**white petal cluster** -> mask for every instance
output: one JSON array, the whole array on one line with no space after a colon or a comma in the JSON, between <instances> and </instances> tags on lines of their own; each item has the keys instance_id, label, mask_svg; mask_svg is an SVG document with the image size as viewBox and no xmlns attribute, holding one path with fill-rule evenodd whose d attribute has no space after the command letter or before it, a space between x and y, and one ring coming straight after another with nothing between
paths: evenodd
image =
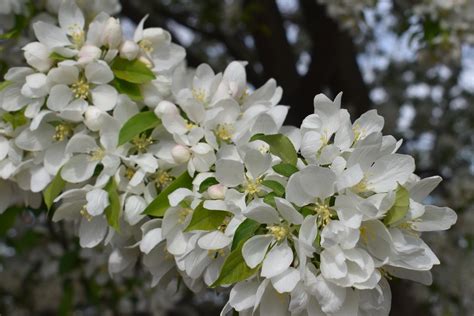
<instances>
[{"instance_id":1,"label":"white petal cluster","mask_svg":"<svg viewBox=\"0 0 474 316\"><path fill-rule=\"evenodd\" d=\"M88 249L103 243L113 248L108 263L111 275L122 273L140 261L152 276L151 285L164 287L179 277L192 291L232 285L224 314L234 310L245 315L257 312L261 315L389 315L391 299L389 281L393 276L427 283L431 282L430 269L440 261L420 237L422 232L448 229L456 220L456 214L449 208L421 204L441 180L437 177L421 179L414 174L414 158L396 152L402 143L391 136L382 136L384 121L373 109L352 122L347 111L341 108L341 93L334 101L321 94L314 98L314 113L305 119L300 127L282 126L289 108L279 104L282 92L273 79L255 90L247 82L244 62L231 62L223 73L216 73L206 64L194 69L185 68L185 49L172 43L169 33L160 28L144 28L145 19L139 24L132 39L124 39L119 21L103 12L88 24L81 9L71 0L63 2L58 13L58 25L42 22L33 25L37 40L23 48L29 66L10 69L0 91L0 169L2 206L17 203L8 193L21 190L24 203L38 206L38 196L42 191L46 207L53 207L53 221L67 220L75 223L81 246Z\"/></svg>"}]
</instances>

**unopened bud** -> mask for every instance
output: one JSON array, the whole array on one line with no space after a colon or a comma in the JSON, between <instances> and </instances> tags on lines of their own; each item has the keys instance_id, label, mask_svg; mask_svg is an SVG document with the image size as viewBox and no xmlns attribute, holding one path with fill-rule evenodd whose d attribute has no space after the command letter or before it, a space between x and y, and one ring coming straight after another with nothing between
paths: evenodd
<instances>
[{"instance_id":1,"label":"unopened bud","mask_svg":"<svg viewBox=\"0 0 474 316\"><path fill-rule=\"evenodd\" d=\"M207 190L207 192L210 198L213 199L224 199L227 189L227 187L222 184L217 184L210 186Z\"/></svg>"},{"instance_id":2,"label":"unopened bud","mask_svg":"<svg viewBox=\"0 0 474 316\"><path fill-rule=\"evenodd\" d=\"M176 105L171 102L164 100L166 101L161 101L156 107L154 111L157 116L161 118L162 116L167 115L178 115L179 113L179 111Z\"/></svg>"},{"instance_id":3,"label":"unopened bud","mask_svg":"<svg viewBox=\"0 0 474 316\"><path fill-rule=\"evenodd\" d=\"M130 60L132 60L136 58L138 54L140 49L138 45L134 42L130 40L126 40L126 41L122 43L120 50L120 57Z\"/></svg>"},{"instance_id":4,"label":"unopened bud","mask_svg":"<svg viewBox=\"0 0 474 316\"><path fill-rule=\"evenodd\" d=\"M117 48L120 44L122 41L122 31L121 26L118 20L114 18L110 17L107 21L104 28L102 36L102 43L106 45L110 48Z\"/></svg>"},{"instance_id":5,"label":"unopened bud","mask_svg":"<svg viewBox=\"0 0 474 316\"><path fill-rule=\"evenodd\" d=\"M100 48L94 45L87 44L82 47L78 54L79 57L78 62L81 64L85 64L90 63L100 58L102 52Z\"/></svg>"},{"instance_id":6,"label":"unopened bud","mask_svg":"<svg viewBox=\"0 0 474 316\"><path fill-rule=\"evenodd\" d=\"M102 126L104 120L103 113L101 110L94 106L89 106L85 113L85 118L84 122L87 127L92 131L99 131Z\"/></svg>"},{"instance_id":7,"label":"unopened bud","mask_svg":"<svg viewBox=\"0 0 474 316\"><path fill-rule=\"evenodd\" d=\"M186 147L182 145L177 145L173 147L171 151L171 154L175 162L179 164L187 162L190 159L191 155L190 150Z\"/></svg>"}]
</instances>

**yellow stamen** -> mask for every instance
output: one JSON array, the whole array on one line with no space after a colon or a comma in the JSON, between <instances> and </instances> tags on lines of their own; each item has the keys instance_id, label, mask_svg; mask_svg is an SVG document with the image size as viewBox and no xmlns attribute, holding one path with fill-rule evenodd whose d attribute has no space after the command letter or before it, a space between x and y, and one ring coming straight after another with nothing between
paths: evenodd
<instances>
[{"instance_id":1,"label":"yellow stamen","mask_svg":"<svg viewBox=\"0 0 474 316\"><path fill-rule=\"evenodd\" d=\"M154 143L153 139L150 137L148 137L144 134L140 134L139 136L135 136L131 141L132 143L138 151L138 152L142 153L146 152L148 147Z\"/></svg>"},{"instance_id":2,"label":"yellow stamen","mask_svg":"<svg viewBox=\"0 0 474 316\"><path fill-rule=\"evenodd\" d=\"M80 211L80 215L84 217L87 221L91 221L93 217L91 214L89 214L86 208L86 206L83 206L81 210Z\"/></svg>"},{"instance_id":3,"label":"yellow stamen","mask_svg":"<svg viewBox=\"0 0 474 316\"><path fill-rule=\"evenodd\" d=\"M129 167L127 167L125 171L125 177L130 181L132 179L136 172L133 168Z\"/></svg>"},{"instance_id":4,"label":"yellow stamen","mask_svg":"<svg viewBox=\"0 0 474 316\"><path fill-rule=\"evenodd\" d=\"M150 54L154 51L153 44L150 40L144 39L139 42L139 46L147 53Z\"/></svg>"},{"instance_id":5,"label":"yellow stamen","mask_svg":"<svg viewBox=\"0 0 474 316\"><path fill-rule=\"evenodd\" d=\"M194 98L195 99L199 102L201 103L205 103L206 99L206 94L204 90L202 89L192 89L192 94Z\"/></svg>"},{"instance_id":6,"label":"yellow stamen","mask_svg":"<svg viewBox=\"0 0 474 316\"><path fill-rule=\"evenodd\" d=\"M85 41L85 34L83 30L77 25L74 25L69 28L72 30L71 37L73 43L76 48L81 48L83 45Z\"/></svg>"},{"instance_id":7,"label":"yellow stamen","mask_svg":"<svg viewBox=\"0 0 474 316\"><path fill-rule=\"evenodd\" d=\"M188 216L189 215L193 213L193 210L190 208L184 208L180 210L179 215L178 223L183 224Z\"/></svg>"},{"instance_id":8,"label":"yellow stamen","mask_svg":"<svg viewBox=\"0 0 474 316\"><path fill-rule=\"evenodd\" d=\"M106 153L102 148L99 148L91 153L90 160L95 161L100 161L105 157Z\"/></svg>"},{"instance_id":9,"label":"yellow stamen","mask_svg":"<svg viewBox=\"0 0 474 316\"><path fill-rule=\"evenodd\" d=\"M358 194L361 193L367 192L368 191L367 184L367 180L365 176L364 177L359 183L352 187L352 191Z\"/></svg>"},{"instance_id":10,"label":"yellow stamen","mask_svg":"<svg viewBox=\"0 0 474 316\"><path fill-rule=\"evenodd\" d=\"M189 131L190 130L194 128L198 126L197 125L187 120L186 121L186 127Z\"/></svg>"},{"instance_id":11,"label":"yellow stamen","mask_svg":"<svg viewBox=\"0 0 474 316\"><path fill-rule=\"evenodd\" d=\"M231 140L233 133L233 128L232 124L226 123L222 123L224 124L219 124L216 129L215 132L216 137L225 142L229 142Z\"/></svg>"},{"instance_id":12,"label":"yellow stamen","mask_svg":"<svg viewBox=\"0 0 474 316\"><path fill-rule=\"evenodd\" d=\"M85 79L79 79L77 82L71 85L72 92L74 93L74 97L77 99L84 99L88 98L90 90L90 86Z\"/></svg>"},{"instance_id":13,"label":"yellow stamen","mask_svg":"<svg viewBox=\"0 0 474 316\"><path fill-rule=\"evenodd\" d=\"M268 226L268 232L270 232L274 237L277 241L280 241L287 237L289 235L289 231L288 227L278 225Z\"/></svg>"},{"instance_id":14,"label":"yellow stamen","mask_svg":"<svg viewBox=\"0 0 474 316\"><path fill-rule=\"evenodd\" d=\"M315 212L318 216L318 225L323 227L327 225L331 220L331 210L328 204L323 202L316 202L315 205L314 210Z\"/></svg>"},{"instance_id":15,"label":"yellow stamen","mask_svg":"<svg viewBox=\"0 0 474 316\"><path fill-rule=\"evenodd\" d=\"M168 185L173 179L173 178L168 172L164 171L158 171L156 175L155 180L158 186L160 187L164 187Z\"/></svg>"},{"instance_id":16,"label":"yellow stamen","mask_svg":"<svg viewBox=\"0 0 474 316\"><path fill-rule=\"evenodd\" d=\"M245 189L245 193L246 192L250 195L254 195L258 194L261 190L261 186L262 180L261 178L253 179L247 178L246 184L244 185Z\"/></svg>"},{"instance_id":17,"label":"yellow stamen","mask_svg":"<svg viewBox=\"0 0 474 316\"><path fill-rule=\"evenodd\" d=\"M53 139L56 141L62 141L72 136L73 130L71 126L69 124L61 123L55 127L55 134L53 135Z\"/></svg>"},{"instance_id":18,"label":"yellow stamen","mask_svg":"<svg viewBox=\"0 0 474 316\"><path fill-rule=\"evenodd\" d=\"M226 217L223 222L218 228L219 231L224 232L225 232L226 229L230 221L230 217Z\"/></svg>"}]
</instances>

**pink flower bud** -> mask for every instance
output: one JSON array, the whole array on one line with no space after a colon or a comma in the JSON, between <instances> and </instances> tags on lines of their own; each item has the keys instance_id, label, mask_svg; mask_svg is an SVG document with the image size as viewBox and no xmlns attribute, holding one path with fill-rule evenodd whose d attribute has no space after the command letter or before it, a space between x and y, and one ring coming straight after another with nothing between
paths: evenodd
<instances>
[{"instance_id":1,"label":"pink flower bud","mask_svg":"<svg viewBox=\"0 0 474 316\"><path fill-rule=\"evenodd\" d=\"M207 190L207 192L210 198L213 199L224 199L227 189L227 187L222 184L217 184L210 186Z\"/></svg>"}]
</instances>

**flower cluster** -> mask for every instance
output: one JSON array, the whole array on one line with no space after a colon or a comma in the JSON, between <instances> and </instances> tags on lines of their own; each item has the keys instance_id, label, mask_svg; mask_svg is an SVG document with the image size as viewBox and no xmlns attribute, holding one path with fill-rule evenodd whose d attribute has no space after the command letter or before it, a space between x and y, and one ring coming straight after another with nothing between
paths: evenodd
<instances>
[{"instance_id":1,"label":"flower cluster","mask_svg":"<svg viewBox=\"0 0 474 316\"><path fill-rule=\"evenodd\" d=\"M431 283L430 269L440 261L420 237L421 232L448 229L456 220L456 214L449 208L421 204L441 180L437 177L421 179L414 174L414 158L396 153L401 143L391 136L382 136L384 121L373 109L352 123L347 111L341 108L341 94L333 101L321 94L314 98L314 113L305 119L300 128L283 125L289 107L278 104L283 92L272 79L256 90L248 87L244 62L232 62L223 73L215 73L207 64L191 70L185 67L185 49L172 43L169 33L159 28L144 28L145 18L138 26L132 39L125 39L118 20L102 12L87 24L83 13L72 0L67 0L59 8L58 26L40 21L33 25L37 41L24 46L24 54L29 67L12 68L7 74L0 93L0 175L10 191L21 190L25 204L37 204L40 191L54 221L66 220L76 223L81 247L91 248L103 243L112 247L108 268L112 276L133 268L139 257L152 276L152 284L164 287L179 276L192 291L231 286L230 297L223 314L233 310L246 314L259 311L260 315L389 315L391 297L388 282L393 276ZM19 203L15 194L1 195L3 206Z\"/></svg>"}]
</instances>

